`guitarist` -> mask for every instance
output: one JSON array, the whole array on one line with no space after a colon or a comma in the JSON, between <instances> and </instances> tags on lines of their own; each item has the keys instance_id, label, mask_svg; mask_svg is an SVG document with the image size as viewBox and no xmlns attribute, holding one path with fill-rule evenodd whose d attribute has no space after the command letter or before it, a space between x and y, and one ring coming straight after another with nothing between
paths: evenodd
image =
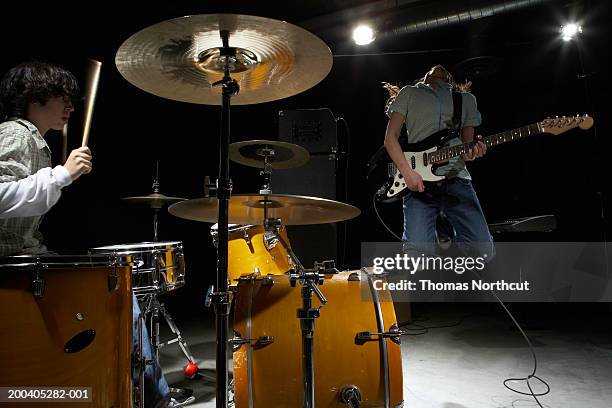
<instances>
[{"instance_id":1,"label":"guitarist","mask_svg":"<svg viewBox=\"0 0 612 408\"><path fill-rule=\"evenodd\" d=\"M494 247L482 209L471 183L471 177L465 166L465 161L472 161L486 154L486 145L480 140L462 157L455 158L437 169L436 174L447 176L443 181L424 184L420 175L411 168L400 146L399 138L404 123L407 130L408 143L416 143L443 129L456 128L459 136L449 141L451 145L474 141L474 127L481 125L481 116L478 110L475 97L468 91L471 83L457 85L448 71L442 65L435 65L413 86L398 87L387 83L383 85L391 95L385 108L389 119L385 135L384 146L405 180L409 192L403 198L404 224L403 238L406 251L435 254L436 230L436 221L442 213L454 228L454 239L467 255L493 257Z\"/></svg>"}]
</instances>

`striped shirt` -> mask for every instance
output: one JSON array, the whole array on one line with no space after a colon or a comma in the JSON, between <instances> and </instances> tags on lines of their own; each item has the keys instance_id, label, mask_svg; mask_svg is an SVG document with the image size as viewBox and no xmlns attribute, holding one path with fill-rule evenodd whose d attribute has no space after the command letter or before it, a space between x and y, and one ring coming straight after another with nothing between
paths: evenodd
<instances>
[{"instance_id":1,"label":"striped shirt","mask_svg":"<svg viewBox=\"0 0 612 408\"><path fill-rule=\"evenodd\" d=\"M390 117L392 112L398 112L404 116L408 137L408 143L413 143L421 141L440 130L452 128L453 103L451 86L444 82L438 81L436 86L432 86L422 83L412 86L404 86L388 108L387 113ZM462 108L461 127L478 127L482 121L481 115L477 108L476 99L471 93L462 93ZM436 174L451 177L459 177L467 179L472 179L465 166L464 160L460 157L450 159L449 163L438 168ZM462 143L459 138L454 138L448 144L455 145Z\"/></svg>"},{"instance_id":2,"label":"striped shirt","mask_svg":"<svg viewBox=\"0 0 612 408\"><path fill-rule=\"evenodd\" d=\"M14 119L0 124L0 182L13 181L25 178L43 168L51 166L51 152L46 142L36 127L25 119ZM46 248L42 243L42 236L38 229L43 216L34 216L5 219L0 219L0 256L20 254L34 254L47 252Z\"/></svg>"}]
</instances>

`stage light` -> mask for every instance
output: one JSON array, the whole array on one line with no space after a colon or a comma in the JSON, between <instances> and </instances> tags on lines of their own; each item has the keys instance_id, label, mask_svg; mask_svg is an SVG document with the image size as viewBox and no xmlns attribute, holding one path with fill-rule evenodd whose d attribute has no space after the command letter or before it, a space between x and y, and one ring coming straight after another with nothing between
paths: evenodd
<instances>
[{"instance_id":1,"label":"stage light","mask_svg":"<svg viewBox=\"0 0 612 408\"><path fill-rule=\"evenodd\" d=\"M561 37L565 42L570 41L574 38L579 34L582 33L582 28L583 27L578 24L574 23L570 23L570 24L563 25L561 28Z\"/></svg>"},{"instance_id":2,"label":"stage light","mask_svg":"<svg viewBox=\"0 0 612 408\"><path fill-rule=\"evenodd\" d=\"M365 45L369 44L375 40L375 35L374 31L370 26L364 25L360 25L353 30L353 39L357 45Z\"/></svg>"}]
</instances>

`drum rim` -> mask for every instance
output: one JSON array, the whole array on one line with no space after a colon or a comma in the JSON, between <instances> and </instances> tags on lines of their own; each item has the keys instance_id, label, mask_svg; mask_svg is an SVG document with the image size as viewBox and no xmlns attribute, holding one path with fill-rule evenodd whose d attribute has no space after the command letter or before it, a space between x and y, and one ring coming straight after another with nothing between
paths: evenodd
<instances>
[{"instance_id":1,"label":"drum rim","mask_svg":"<svg viewBox=\"0 0 612 408\"><path fill-rule=\"evenodd\" d=\"M228 232L231 232L230 233L235 231L248 230L255 227L259 227L261 225L247 224L228 224ZM211 225L210 229L210 233L214 235L218 235L218 223Z\"/></svg>"},{"instance_id":2,"label":"drum rim","mask_svg":"<svg viewBox=\"0 0 612 408\"><path fill-rule=\"evenodd\" d=\"M29 255L17 255L0 257L0 268L20 268L37 267L46 269L51 268L57 268L85 266L93 267L98 266L130 266L125 260L114 257L110 254L69 255L53 255L49 254L41 255Z\"/></svg>"},{"instance_id":3,"label":"drum rim","mask_svg":"<svg viewBox=\"0 0 612 408\"><path fill-rule=\"evenodd\" d=\"M164 241L160 242L144 242L124 244L111 245L95 247L89 249L89 252L93 254L116 254L125 255L146 253L150 253L156 250L163 250L170 251L174 249L182 249L182 241Z\"/></svg>"}]
</instances>

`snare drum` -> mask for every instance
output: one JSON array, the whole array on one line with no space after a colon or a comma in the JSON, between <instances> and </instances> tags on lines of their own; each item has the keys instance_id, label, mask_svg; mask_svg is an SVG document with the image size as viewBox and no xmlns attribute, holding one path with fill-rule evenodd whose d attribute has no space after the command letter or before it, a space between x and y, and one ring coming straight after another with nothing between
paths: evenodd
<instances>
[{"instance_id":1,"label":"snare drum","mask_svg":"<svg viewBox=\"0 0 612 408\"><path fill-rule=\"evenodd\" d=\"M288 253L273 233L265 231L264 226L252 225L243 225L229 224L228 258L228 277L231 286L235 286L241 276L254 275L260 276L273 275L282 275L291 269L292 263ZM216 248L218 245L218 224L214 224L210 231ZM286 243L290 246L285 227L280 229L280 235Z\"/></svg>"},{"instance_id":2,"label":"snare drum","mask_svg":"<svg viewBox=\"0 0 612 408\"><path fill-rule=\"evenodd\" d=\"M149 242L114 245L92 248L90 252L96 254L106 254L114 256L132 265L132 285L134 293L138 296L154 293L164 293L184 286L185 280L185 269L182 242L178 241L171 242Z\"/></svg>"},{"instance_id":3,"label":"snare drum","mask_svg":"<svg viewBox=\"0 0 612 408\"><path fill-rule=\"evenodd\" d=\"M361 392L361 407L399 407L403 405L402 388L402 366L399 337L357 336L362 332L379 333L396 331L396 317L389 291L376 290L372 278L361 270L325 275L324 284L319 287L330 302L320 308L320 317L315 319L314 338L314 357L315 407L347 407L340 400L340 393L345 387L354 386ZM233 353L234 369L235 401L237 408L294 407L303 405L302 345L300 323L295 312L302 307L301 289L299 284L291 288L288 276L274 276L263 278L243 278L239 282L235 299L234 325L237 350ZM318 299L313 295L313 308L320 306Z\"/></svg>"},{"instance_id":4,"label":"snare drum","mask_svg":"<svg viewBox=\"0 0 612 408\"><path fill-rule=\"evenodd\" d=\"M131 392L132 318L131 269L129 265L121 265L108 256L18 256L0 258L0 387L34 387L38 388L57 387L89 387L87 399L78 402L77 397L86 397L82 392L70 396L70 407L131 407ZM36 407L46 405L39 402L15 404L24 407Z\"/></svg>"}]
</instances>

